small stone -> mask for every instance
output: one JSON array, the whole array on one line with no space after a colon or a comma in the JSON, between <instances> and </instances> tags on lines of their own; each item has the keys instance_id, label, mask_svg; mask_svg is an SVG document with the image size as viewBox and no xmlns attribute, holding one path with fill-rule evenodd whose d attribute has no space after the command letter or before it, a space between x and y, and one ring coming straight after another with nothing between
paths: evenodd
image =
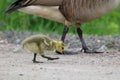
<instances>
[{"instance_id":1,"label":"small stone","mask_svg":"<svg viewBox=\"0 0 120 80\"><path fill-rule=\"evenodd\" d=\"M42 67L39 69L44 69Z\"/></svg>"},{"instance_id":2,"label":"small stone","mask_svg":"<svg viewBox=\"0 0 120 80\"><path fill-rule=\"evenodd\" d=\"M19 74L19 76L23 76L25 74Z\"/></svg>"},{"instance_id":3,"label":"small stone","mask_svg":"<svg viewBox=\"0 0 120 80\"><path fill-rule=\"evenodd\" d=\"M81 52L81 49L79 48L73 48L71 49L66 49L64 50L64 54L69 54L67 55L72 54L77 54Z\"/></svg>"},{"instance_id":4,"label":"small stone","mask_svg":"<svg viewBox=\"0 0 120 80\"><path fill-rule=\"evenodd\" d=\"M104 52L108 52L108 50L107 46L104 45L100 47L97 51Z\"/></svg>"}]
</instances>

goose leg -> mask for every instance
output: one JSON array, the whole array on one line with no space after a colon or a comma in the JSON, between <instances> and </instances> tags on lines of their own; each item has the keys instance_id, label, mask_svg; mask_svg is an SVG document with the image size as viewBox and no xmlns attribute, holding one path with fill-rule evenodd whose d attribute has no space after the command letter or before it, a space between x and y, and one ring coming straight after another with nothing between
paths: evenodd
<instances>
[{"instance_id":1,"label":"goose leg","mask_svg":"<svg viewBox=\"0 0 120 80\"><path fill-rule=\"evenodd\" d=\"M65 24L63 32L61 39L63 42L64 42L66 35L69 30L69 26L68 28ZM61 54L59 51L56 51L56 53Z\"/></svg>"},{"instance_id":2,"label":"goose leg","mask_svg":"<svg viewBox=\"0 0 120 80\"><path fill-rule=\"evenodd\" d=\"M49 60L55 60L60 58L54 58L48 57L44 55L40 55L44 58L47 58Z\"/></svg>"},{"instance_id":3,"label":"goose leg","mask_svg":"<svg viewBox=\"0 0 120 80\"><path fill-rule=\"evenodd\" d=\"M64 27L63 33L61 39L63 42L64 42L66 35L69 30L69 27L65 26Z\"/></svg>"},{"instance_id":4,"label":"goose leg","mask_svg":"<svg viewBox=\"0 0 120 80\"><path fill-rule=\"evenodd\" d=\"M42 62L36 61L36 58L37 54L35 52L34 55L32 62L33 60L33 63L44 63Z\"/></svg>"},{"instance_id":5,"label":"goose leg","mask_svg":"<svg viewBox=\"0 0 120 80\"><path fill-rule=\"evenodd\" d=\"M83 49L85 53L101 53L103 52L99 52L94 50L89 50L83 38L83 34L81 29L78 27L77 28L77 32L79 37L82 44L82 51Z\"/></svg>"}]
</instances>

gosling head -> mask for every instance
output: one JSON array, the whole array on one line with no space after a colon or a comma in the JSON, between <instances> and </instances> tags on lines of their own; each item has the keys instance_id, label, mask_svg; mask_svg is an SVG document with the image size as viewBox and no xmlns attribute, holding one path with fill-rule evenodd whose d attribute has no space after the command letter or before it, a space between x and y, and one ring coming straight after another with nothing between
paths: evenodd
<instances>
[{"instance_id":1,"label":"gosling head","mask_svg":"<svg viewBox=\"0 0 120 80\"><path fill-rule=\"evenodd\" d=\"M60 53L63 53L64 51L64 47L65 47L63 42L61 41L56 41L55 45L56 43L56 48L55 46L56 50L57 51Z\"/></svg>"}]
</instances>

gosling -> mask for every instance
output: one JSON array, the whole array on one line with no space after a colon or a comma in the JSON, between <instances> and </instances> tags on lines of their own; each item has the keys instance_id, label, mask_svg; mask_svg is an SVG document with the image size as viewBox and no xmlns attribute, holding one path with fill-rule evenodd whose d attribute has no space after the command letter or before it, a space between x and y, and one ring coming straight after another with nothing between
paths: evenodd
<instances>
[{"instance_id":1,"label":"gosling","mask_svg":"<svg viewBox=\"0 0 120 80\"><path fill-rule=\"evenodd\" d=\"M52 39L46 36L42 35L33 35L27 38L22 41L23 48L27 49L29 51L34 53L33 62L34 63L41 63L38 61L36 61L36 58L37 54L41 55L41 57L46 58L49 60L54 60L59 59L59 57L55 58L49 57L44 55L44 51L51 51L56 50L62 53L63 53L64 49L64 45L62 41Z\"/></svg>"}]
</instances>

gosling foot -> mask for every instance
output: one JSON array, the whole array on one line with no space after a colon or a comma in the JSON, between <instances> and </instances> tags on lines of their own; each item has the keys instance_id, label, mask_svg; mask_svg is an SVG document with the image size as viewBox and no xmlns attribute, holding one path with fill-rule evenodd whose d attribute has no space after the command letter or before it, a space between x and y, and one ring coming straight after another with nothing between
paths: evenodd
<instances>
[{"instance_id":1,"label":"gosling foot","mask_svg":"<svg viewBox=\"0 0 120 80\"><path fill-rule=\"evenodd\" d=\"M34 64L35 63L43 63L43 62L32 60Z\"/></svg>"},{"instance_id":2,"label":"gosling foot","mask_svg":"<svg viewBox=\"0 0 120 80\"><path fill-rule=\"evenodd\" d=\"M50 60L55 60L60 58L54 58L43 55L41 55L42 57L47 59Z\"/></svg>"},{"instance_id":3,"label":"gosling foot","mask_svg":"<svg viewBox=\"0 0 120 80\"><path fill-rule=\"evenodd\" d=\"M60 58L48 58L48 60L55 60Z\"/></svg>"}]
</instances>

